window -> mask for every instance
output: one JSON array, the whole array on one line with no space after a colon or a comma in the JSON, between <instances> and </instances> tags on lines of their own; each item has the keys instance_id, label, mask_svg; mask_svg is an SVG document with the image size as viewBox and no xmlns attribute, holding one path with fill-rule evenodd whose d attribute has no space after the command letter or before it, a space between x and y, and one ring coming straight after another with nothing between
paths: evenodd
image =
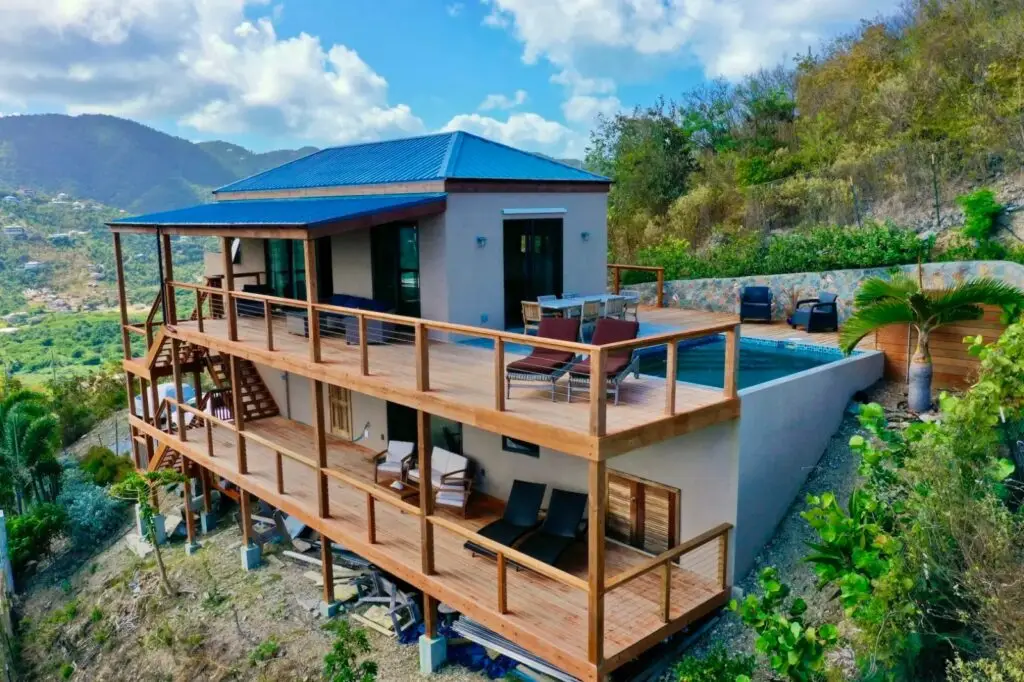
<instances>
[{"instance_id":1,"label":"window","mask_svg":"<svg viewBox=\"0 0 1024 682\"><path fill-rule=\"evenodd\" d=\"M675 488L617 471L607 470L606 532L608 537L655 554L660 553L679 544L679 530L678 526L680 490Z\"/></svg>"},{"instance_id":2,"label":"window","mask_svg":"<svg viewBox=\"0 0 1024 682\"><path fill-rule=\"evenodd\" d=\"M538 445L503 435L502 438L502 450L537 458L540 456L540 449Z\"/></svg>"},{"instance_id":3,"label":"window","mask_svg":"<svg viewBox=\"0 0 1024 682\"><path fill-rule=\"evenodd\" d=\"M306 300L306 280L304 246L302 240L267 239L265 248L267 283L275 296L300 300ZM322 300L329 298L333 291L332 259L330 237L316 239L315 250L317 265L318 293Z\"/></svg>"}]
</instances>

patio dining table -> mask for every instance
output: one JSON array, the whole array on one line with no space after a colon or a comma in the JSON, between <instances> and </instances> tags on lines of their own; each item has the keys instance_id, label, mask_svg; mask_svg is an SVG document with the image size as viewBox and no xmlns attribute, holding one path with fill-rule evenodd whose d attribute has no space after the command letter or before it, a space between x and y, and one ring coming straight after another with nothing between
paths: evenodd
<instances>
[{"instance_id":1,"label":"patio dining table","mask_svg":"<svg viewBox=\"0 0 1024 682\"><path fill-rule=\"evenodd\" d=\"M609 300L620 299L626 299L627 297L622 295L605 293L605 294L584 295L576 297L566 298L559 298L550 300L540 301L539 304L542 310L561 312L563 314L576 310L581 310L584 303L598 301L601 305L603 310L606 304Z\"/></svg>"}]
</instances>

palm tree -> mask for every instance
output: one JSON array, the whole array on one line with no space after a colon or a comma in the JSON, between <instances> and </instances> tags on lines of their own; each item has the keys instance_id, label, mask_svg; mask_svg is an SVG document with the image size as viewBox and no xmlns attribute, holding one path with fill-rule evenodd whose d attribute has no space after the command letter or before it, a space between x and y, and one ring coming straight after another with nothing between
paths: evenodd
<instances>
[{"instance_id":1,"label":"palm tree","mask_svg":"<svg viewBox=\"0 0 1024 682\"><path fill-rule=\"evenodd\" d=\"M910 324L917 332L917 346L909 366L909 408L917 413L927 411L931 405L932 364L929 347L930 334L939 327L977 319L983 315L982 304L1004 306L1024 304L1024 292L1009 284L990 278L972 278L950 287L938 289L924 289L920 272L916 279L899 272L888 279L870 278L863 281L855 297L855 312L844 324L840 333L840 345L844 353L849 354L866 335L890 324Z\"/></svg>"},{"instance_id":2,"label":"palm tree","mask_svg":"<svg viewBox=\"0 0 1024 682\"><path fill-rule=\"evenodd\" d=\"M55 457L60 441L60 427L58 419L49 409L44 395L28 390L17 390L7 395L0 404L0 497L6 497L6 503L13 502L19 514L24 512L27 502L53 500L58 492L56 487L61 468Z\"/></svg>"}]
</instances>

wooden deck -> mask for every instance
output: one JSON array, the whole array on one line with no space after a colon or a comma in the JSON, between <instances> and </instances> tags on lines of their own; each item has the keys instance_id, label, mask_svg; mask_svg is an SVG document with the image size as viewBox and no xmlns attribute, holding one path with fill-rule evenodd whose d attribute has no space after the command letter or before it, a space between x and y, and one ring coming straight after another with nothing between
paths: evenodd
<instances>
[{"instance_id":1,"label":"wooden deck","mask_svg":"<svg viewBox=\"0 0 1024 682\"><path fill-rule=\"evenodd\" d=\"M308 524L381 567L579 678L590 681L624 663L678 629L724 604L728 596L722 585L723 548L717 541L709 542L684 555L679 564L671 564L671 604L668 623L662 617L663 572L658 569L605 592L604 662L600 670L588 661L587 622L588 608L586 543L582 541L560 567L582 580L583 590L528 571L507 570L507 613L500 613L497 605L498 577L495 561L472 555L463 548L464 538L442 526L434 526L434 573L428 576L421 571L421 532L426 520L410 505L388 503L390 494L374 485L370 450L333 436L327 435L327 469L341 472L362 485L363 489L328 477L330 518L317 517L318 470L288 457L279 458L268 444L280 444L292 452L314 453L313 428L278 416L245 424L247 461L248 474L238 474L235 431L227 425L211 425L208 438L205 429L188 430L186 444L133 416L132 425L204 467ZM609 540L605 545L606 574L611 577L649 560L646 554ZM492 505L477 505L459 525L473 531L501 512ZM285 493L278 493L279 470Z\"/></svg>"},{"instance_id":2,"label":"wooden deck","mask_svg":"<svg viewBox=\"0 0 1024 682\"><path fill-rule=\"evenodd\" d=\"M704 388L676 382L674 414L668 428L644 429L666 418L667 384L664 378L630 376L622 384L619 405L609 400L606 411L606 433L595 439L591 429L592 407L587 390L574 390L569 402L566 378L561 379L553 402L550 388L514 386L501 411L496 410L495 350L462 343L434 341L429 344L429 392L417 388L417 353L412 343L388 343L368 346L368 375L361 374L360 347L337 337L320 333L321 362L314 363L309 360L309 339L287 331L285 321L275 315L273 323L273 351L267 349L265 318L239 317L237 341L229 341L226 319L207 319L200 333L197 321L182 321L167 330L172 337L419 409L491 431L523 439L575 455L599 457L605 440L604 455L609 456L635 448L642 439L666 439L738 416L739 401L714 388ZM523 356L506 350L506 364ZM699 326L688 322L687 329Z\"/></svg>"},{"instance_id":3,"label":"wooden deck","mask_svg":"<svg viewBox=\"0 0 1024 682\"><path fill-rule=\"evenodd\" d=\"M643 322L672 328L685 329L715 324L735 320L736 314L693 310L681 308L661 308L645 306L639 310L639 317ZM741 324L741 337L760 338L778 340L797 340L804 343L838 347L838 332L820 332L811 334L801 329L792 329L786 322L776 321L771 323L746 322ZM864 347L874 348L873 336L864 342L870 344Z\"/></svg>"}]
</instances>

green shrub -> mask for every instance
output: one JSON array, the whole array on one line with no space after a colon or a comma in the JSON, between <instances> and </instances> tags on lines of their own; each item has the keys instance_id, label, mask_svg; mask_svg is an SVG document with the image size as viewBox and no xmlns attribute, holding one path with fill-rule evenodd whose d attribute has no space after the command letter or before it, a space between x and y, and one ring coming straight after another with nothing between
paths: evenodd
<instances>
[{"instance_id":1,"label":"green shrub","mask_svg":"<svg viewBox=\"0 0 1024 682\"><path fill-rule=\"evenodd\" d=\"M674 674L678 682L735 682L739 679L749 679L756 667L756 662L754 656L731 655L719 644L704 657L686 656L675 667Z\"/></svg>"},{"instance_id":2,"label":"green shrub","mask_svg":"<svg viewBox=\"0 0 1024 682\"><path fill-rule=\"evenodd\" d=\"M62 489L57 501L66 511L67 525L71 539L77 550L90 550L105 542L121 527L125 517L126 505L122 502L109 496L104 489L92 483L88 475L68 462L62 474Z\"/></svg>"},{"instance_id":3,"label":"green shrub","mask_svg":"<svg viewBox=\"0 0 1024 682\"><path fill-rule=\"evenodd\" d=\"M67 680L73 676L75 669L73 665L66 662L61 665L59 670L59 674L62 679Z\"/></svg>"},{"instance_id":4,"label":"green shrub","mask_svg":"<svg viewBox=\"0 0 1024 682\"><path fill-rule=\"evenodd\" d=\"M262 642L249 654L249 662L251 666L255 666L261 663L276 657L279 653L281 648L279 643L275 637L272 636Z\"/></svg>"},{"instance_id":5,"label":"green shrub","mask_svg":"<svg viewBox=\"0 0 1024 682\"><path fill-rule=\"evenodd\" d=\"M1016 648L1008 650L999 650L993 657L967 662L957 657L947 668L947 682L1019 682L1024 679L1024 649Z\"/></svg>"},{"instance_id":6,"label":"green shrub","mask_svg":"<svg viewBox=\"0 0 1024 682\"><path fill-rule=\"evenodd\" d=\"M377 675L377 664L371 660L356 661L372 651L365 630L352 628L346 620L337 620L326 625L324 629L333 633L335 637L331 651L324 657L323 678L329 682L375 682Z\"/></svg>"},{"instance_id":7,"label":"green shrub","mask_svg":"<svg viewBox=\"0 0 1024 682\"><path fill-rule=\"evenodd\" d=\"M40 559L49 552L51 542L65 530L67 523L66 513L60 505L53 503L39 503L32 507L27 513L10 518L8 522L8 540L12 567L16 575L22 574L29 561Z\"/></svg>"},{"instance_id":8,"label":"green shrub","mask_svg":"<svg viewBox=\"0 0 1024 682\"><path fill-rule=\"evenodd\" d=\"M991 189L980 189L971 193L963 195L957 198L957 203L964 212L964 226L962 232L966 237L980 241L986 240L991 236L995 226L995 218L1004 210L1004 206L998 203Z\"/></svg>"},{"instance_id":9,"label":"green shrub","mask_svg":"<svg viewBox=\"0 0 1024 682\"><path fill-rule=\"evenodd\" d=\"M131 460L126 457L118 456L108 448L100 446L91 446L81 461L80 466L81 470L90 475L94 483L99 486L106 486L112 483L119 482L133 467Z\"/></svg>"}]
</instances>

